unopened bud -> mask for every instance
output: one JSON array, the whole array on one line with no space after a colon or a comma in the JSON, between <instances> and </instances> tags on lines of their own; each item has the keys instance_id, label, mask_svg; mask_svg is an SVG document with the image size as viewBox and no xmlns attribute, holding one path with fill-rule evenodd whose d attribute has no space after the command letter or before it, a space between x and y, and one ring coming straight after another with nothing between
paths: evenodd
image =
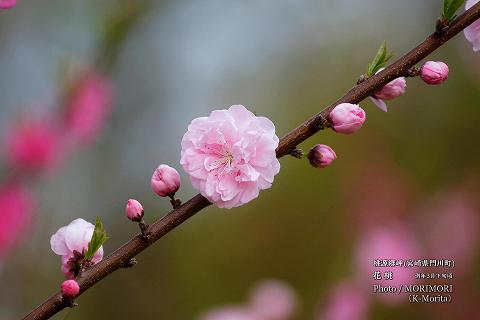
<instances>
[{"instance_id":1,"label":"unopened bud","mask_svg":"<svg viewBox=\"0 0 480 320\"><path fill-rule=\"evenodd\" d=\"M137 222L141 221L144 215L144 212L143 207L140 202L134 199L129 199L127 202L125 209L126 216L132 221Z\"/></svg>"},{"instance_id":2,"label":"unopened bud","mask_svg":"<svg viewBox=\"0 0 480 320\"><path fill-rule=\"evenodd\" d=\"M319 144L315 146L309 151L308 158L309 160L311 165L316 168L324 168L328 166L337 158L336 154L332 148L326 145L320 144Z\"/></svg>"}]
</instances>

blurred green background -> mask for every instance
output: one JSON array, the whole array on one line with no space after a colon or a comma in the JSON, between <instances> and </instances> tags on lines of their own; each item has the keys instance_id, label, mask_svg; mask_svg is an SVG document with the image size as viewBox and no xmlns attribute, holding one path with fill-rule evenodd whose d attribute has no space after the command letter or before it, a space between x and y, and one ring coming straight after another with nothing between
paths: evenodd
<instances>
[{"instance_id":1,"label":"blurred green background","mask_svg":"<svg viewBox=\"0 0 480 320\"><path fill-rule=\"evenodd\" d=\"M124 217L124 204L131 197L144 203L147 223L169 212L169 202L151 193L149 179L157 164L166 163L177 168L183 176L179 197L185 201L195 193L179 164L180 142L190 120L237 103L273 120L280 137L345 93L356 81L384 38L397 58L431 33L442 4L440 0L361 0L248 0L240 1L210 0L176 1L151 1L119 47L110 74L116 90L116 105L101 138L87 150L77 153L61 171L34 182L41 206L32 233L2 265L0 277L0 319L17 319L60 288L60 259L50 251L49 236L78 216L90 221L100 215L111 237L104 247L107 254L137 233L137 228ZM300 305L297 319L312 319L331 286L352 274L360 217L350 196L363 186L355 184L369 169L372 176L378 163L389 170L392 184L407 180L411 200L403 216L415 222L415 208L444 190L468 183L470 191L478 195L480 94L480 58L461 34L429 57L448 62L451 72L444 86L426 86L418 79L409 79L407 94L389 103L389 113L380 112L368 99L361 103L369 118L361 131L349 137L324 131L299 146L305 150L319 142L334 147L339 158L328 170L314 170L307 162L287 157L281 160L282 168L272 188L244 207L228 211L209 207L138 256L136 268L115 272L78 299L79 306L68 315L68 319L192 319L214 306L244 301L249 288L262 278L278 278L290 284L298 294ZM59 90L56 75L62 58L88 63L101 46L100 27L109 14L129 1L101 1L21 0L14 10L0 12L0 131L20 114L48 110L47 101ZM371 319L430 319L430 309L415 305L388 306L374 302ZM480 291L478 258L474 259L466 281L477 295ZM383 195L374 191L363 195L375 202ZM62 320L68 310L53 318Z\"/></svg>"}]
</instances>

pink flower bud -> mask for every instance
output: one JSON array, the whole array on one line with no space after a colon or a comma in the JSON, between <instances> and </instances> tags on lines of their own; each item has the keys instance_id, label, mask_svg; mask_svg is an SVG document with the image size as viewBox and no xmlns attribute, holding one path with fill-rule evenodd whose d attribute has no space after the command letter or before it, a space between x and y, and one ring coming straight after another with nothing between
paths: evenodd
<instances>
[{"instance_id":1,"label":"pink flower bud","mask_svg":"<svg viewBox=\"0 0 480 320\"><path fill-rule=\"evenodd\" d=\"M383 101L393 99L398 97L402 95L406 92L406 80L404 77L400 77L393 80L387 84L378 91L371 97L376 106L383 111L387 112L387 104ZM377 74L383 70L383 68L377 72Z\"/></svg>"},{"instance_id":2,"label":"pink flower bud","mask_svg":"<svg viewBox=\"0 0 480 320\"><path fill-rule=\"evenodd\" d=\"M440 84L448 78L449 70L448 66L443 62L427 61L422 67L420 76L424 82L430 85L435 85Z\"/></svg>"},{"instance_id":3,"label":"pink flower bud","mask_svg":"<svg viewBox=\"0 0 480 320\"><path fill-rule=\"evenodd\" d=\"M0 9L9 9L16 6L17 2L17 0L0 0Z\"/></svg>"},{"instance_id":4,"label":"pink flower bud","mask_svg":"<svg viewBox=\"0 0 480 320\"><path fill-rule=\"evenodd\" d=\"M141 203L134 199L129 199L127 202L125 209L126 216L132 221L137 222L141 221L142 217L143 218L144 214L143 205L142 207Z\"/></svg>"},{"instance_id":5,"label":"pink flower bud","mask_svg":"<svg viewBox=\"0 0 480 320\"><path fill-rule=\"evenodd\" d=\"M75 280L67 280L63 282L61 286L61 293L66 297L73 298L77 296L80 290L80 288L78 284Z\"/></svg>"},{"instance_id":6,"label":"pink flower bud","mask_svg":"<svg viewBox=\"0 0 480 320\"><path fill-rule=\"evenodd\" d=\"M333 128L336 132L346 134L350 134L355 132L361 128L366 119L366 115L363 109L358 105L347 103L343 103L338 105L331 111L330 116L330 121Z\"/></svg>"},{"instance_id":7,"label":"pink flower bud","mask_svg":"<svg viewBox=\"0 0 480 320\"><path fill-rule=\"evenodd\" d=\"M400 77L393 80L387 84L381 89L374 94L374 97L381 100L390 100L398 97L402 95L406 92L406 81L404 77Z\"/></svg>"},{"instance_id":8,"label":"pink flower bud","mask_svg":"<svg viewBox=\"0 0 480 320\"><path fill-rule=\"evenodd\" d=\"M168 196L171 197L176 193L180 186L180 176L178 172L173 168L167 165L162 164L155 170L152 176L151 181L151 187L154 192L158 195L164 197Z\"/></svg>"},{"instance_id":9,"label":"pink flower bud","mask_svg":"<svg viewBox=\"0 0 480 320\"><path fill-rule=\"evenodd\" d=\"M308 156L311 165L316 168L324 168L331 164L337 157L336 154L332 148L326 145L320 144L319 144L310 149Z\"/></svg>"}]
</instances>

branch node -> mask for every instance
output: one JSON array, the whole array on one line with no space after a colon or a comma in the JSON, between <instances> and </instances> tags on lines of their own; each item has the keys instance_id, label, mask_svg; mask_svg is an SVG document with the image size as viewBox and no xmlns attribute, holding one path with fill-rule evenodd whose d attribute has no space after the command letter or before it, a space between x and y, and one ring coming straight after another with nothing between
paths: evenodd
<instances>
[{"instance_id":1,"label":"branch node","mask_svg":"<svg viewBox=\"0 0 480 320\"><path fill-rule=\"evenodd\" d=\"M449 22L447 20L440 18L436 20L436 26L434 34L435 36L440 37L447 31L449 26Z\"/></svg>"},{"instance_id":2,"label":"branch node","mask_svg":"<svg viewBox=\"0 0 480 320\"><path fill-rule=\"evenodd\" d=\"M300 149L296 147L295 147L288 153L292 156L298 159L301 159L304 155L303 151Z\"/></svg>"},{"instance_id":3,"label":"branch node","mask_svg":"<svg viewBox=\"0 0 480 320\"><path fill-rule=\"evenodd\" d=\"M369 77L364 74L362 74L357 81L357 85L361 84L363 82L368 79L368 78Z\"/></svg>"},{"instance_id":4,"label":"branch node","mask_svg":"<svg viewBox=\"0 0 480 320\"><path fill-rule=\"evenodd\" d=\"M174 195L170 195L170 200L171 198L170 202L174 210L175 209L176 209L180 207L181 203L182 203L180 199L176 199L175 200Z\"/></svg>"},{"instance_id":5,"label":"branch node","mask_svg":"<svg viewBox=\"0 0 480 320\"><path fill-rule=\"evenodd\" d=\"M421 68L414 66L406 71L405 74L406 77L416 77L420 75Z\"/></svg>"},{"instance_id":6,"label":"branch node","mask_svg":"<svg viewBox=\"0 0 480 320\"><path fill-rule=\"evenodd\" d=\"M74 298L68 297L64 295L63 294L62 298L66 305L67 306L70 308L73 308L78 306L78 303L75 302Z\"/></svg>"},{"instance_id":7,"label":"branch node","mask_svg":"<svg viewBox=\"0 0 480 320\"><path fill-rule=\"evenodd\" d=\"M136 258L131 258L130 260L124 263L123 263L122 267L125 268L131 268L135 266L138 262Z\"/></svg>"},{"instance_id":8,"label":"branch node","mask_svg":"<svg viewBox=\"0 0 480 320\"><path fill-rule=\"evenodd\" d=\"M142 237L143 239L148 240L148 239L150 235L147 229L148 229L149 225L145 223L143 219L139 222L139 227L141 231Z\"/></svg>"}]
</instances>

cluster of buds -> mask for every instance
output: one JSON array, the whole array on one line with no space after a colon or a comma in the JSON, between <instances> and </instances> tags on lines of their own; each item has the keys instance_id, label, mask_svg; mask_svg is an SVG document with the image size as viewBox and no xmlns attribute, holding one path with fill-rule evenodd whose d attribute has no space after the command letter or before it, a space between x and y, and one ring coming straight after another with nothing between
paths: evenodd
<instances>
[{"instance_id":1,"label":"cluster of buds","mask_svg":"<svg viewBox=\"0 0 480 320\"><path fill-rule=\"evenodd\" d=\"M175 195L180 186L180 176L176 169L164 164L160 164L154 172L151 178L151 187L154 193L162 197L169 197L172 205L174 209L180 206L182 202L178 199L175 199ZM147 238L147 231L148 225L144 221L144 209L141 203L134 199L129 199L126 204L125 209L125 213L128 219L139 224L143 236Z\"/></svg>"}]
</instances>

